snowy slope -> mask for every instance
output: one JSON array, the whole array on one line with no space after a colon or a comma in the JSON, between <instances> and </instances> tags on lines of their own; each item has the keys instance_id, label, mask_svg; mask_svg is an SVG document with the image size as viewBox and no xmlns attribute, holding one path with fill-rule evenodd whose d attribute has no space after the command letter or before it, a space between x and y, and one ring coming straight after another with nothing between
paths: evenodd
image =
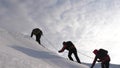
<instances>
[{"instance_id":1,"label":"snowy slope","mask_svg":"<svg viewBox=\"0 0 120 68\"><path fill-rule=\"evenodd\" d=\"M89 68L88 66L81 64L75 63L77 62L72 62L63 58L59 56L55 53L43 47L38 44L32 39L28 36L25 36L21 34L17 33L9 32L2 29L0 29L0 49L1 47L0 52L0 68Z\"/></svg>"},{"instance_id":2,"label":"snowy slope","mask_svg":"<svg viewBox=\"0 0 120 68\"><path fill-rule=\"evenodd\" d=\"M84 68L84 65L80 65L67 60L60 57L56 54L58 50L59 49L60 49L62 45L60 44L65 40L70 40L74 42L79 52L81 52L86 55L83 55L79 53L79 56L82 62L91 63L92 63L94 55L92 52L94 48L104 48L108 50L111 57L111 64L110 68L119 68L120 66L120 61L117 59L120 59L120 55L117 53L120 51L119 47L120 43L120 22L120 14L120 0L0 0L0 52L0 68L42 68L40 67L49 68L78 68L79 66ZM39 45L34 41L35 39L29 37L32 29L38 27L42 29L44 34L44 39L42 36L42 44L48 48L49 49L45 49ZM59 55L66 58L67 54L65 51L64 53L60 54ZM45 40L47 39L54 44L52 45ZM99 63L96 67L96 68L100 67ZM92 59L88 58L92 56ZM89 66L92 64L88 64ZM85 68L87 67L85 64Z\"/></svg>"},{"instance_id":3,"label":"snowy slope","mask_svg":"<svg viewBox=\"0 0 120 68\"><path fill-rule=\"evenodd\" d=\"M120 61L117 60L120 59L120 55L116 53L120 51L119 47L120 43L120 19L120 0L0 0L0 27L6 29L7 31L14 32L14 31L17 32L22 33L27 35L30 34L31 30L36 27L38 27L42 29L45 36L53 43L56 48L60 49L61 47L61 42L63 42L65 40L71 40L76 46L79 51L84 53L89 56L94 57L94 54L91 52L95 49L103 48L108 50L111 57L112 58L111 63L118 64L120 64ZM91 63L92 61L91 59L87 60L88 58L79 54L82 61ZM49 44L45 43L47 46L49 46Z\"/></svg>"}]
</instances>

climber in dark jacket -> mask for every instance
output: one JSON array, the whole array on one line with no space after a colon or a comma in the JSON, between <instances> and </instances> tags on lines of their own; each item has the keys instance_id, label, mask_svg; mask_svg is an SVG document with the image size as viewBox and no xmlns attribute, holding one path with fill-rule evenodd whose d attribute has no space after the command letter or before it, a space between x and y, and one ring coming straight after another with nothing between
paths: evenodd
<instances>
[{"instance_id":1,"label":"climber in dark jacket","mask_svg":"<svg viewBox=\"0 0 120 68\"><path fill-rule=\"evenodd\" d=\"M40 44L41 44L40 39L43 34L42 30L38 29L40 28L36 28L32 30L31 37L34 35L36 36L36 41Z\"/></svg>"},{"instance_id":2,"label":"climber in dark jacket","mask_svg":"<svg viewBox=\"0 0 120 68\"><path fill-rule=\"evenodd\" d=\"M78 63L82 63L81 62L79 59L78 54L77 56L77 51L74 45L71 41L66 41L68 42L63 42L63 46L61 50L57 51L60 53L64 51L65 49L69 51L68 56L69 59L73 61L73 58L71 56L73 53Z\"/></svg>"}]
</instances>

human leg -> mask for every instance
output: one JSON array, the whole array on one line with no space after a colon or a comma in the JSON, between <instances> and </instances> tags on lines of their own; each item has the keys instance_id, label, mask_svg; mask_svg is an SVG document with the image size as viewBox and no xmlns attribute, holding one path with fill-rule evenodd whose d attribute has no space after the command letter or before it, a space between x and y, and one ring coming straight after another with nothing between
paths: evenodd
<instances>
[{"instance_id":1,"label":"human leg","mask_svg":"<svg viewBox=\"0 0 120 68\"><path fill-rule=\"evenodd\" d=\"M101 68L106 68L105 64L103 63L101 63Z\"/></svg>"},{"instance_id":2,"label":"human leg","mask_svg":"<svg viewBox=\"0 0 120 68\"><path fill-rule=\"evenodd\" d=\"M74 55L78 63L82 63L81 62L77 54L77 52L74 52Z\"/></svg>"},{"instance_id":3,"label":"human leg","mask_svg":"<svg viewBox=\"0 0 120 68\"><path fill-rule=\"evenodd\" d=\"M73 60L72 56L71 58L72 52L69 51L68 56L69 59L73 61Z\"/></svg>"},{"instance_id":4,"label":"human leg","mask_svg":"<svg viewBox=\"0 0 120 68\"><path fill-rule=\"evenodd\" d=\"M105 64L105 68L109 68L109 62L106 62Z\"/></svg>"},{"instance_id":5,"label":"human leg","mask_svg":"<svg viewBox=\"0 0 120 68\"><path fill-rule=\"evenodd\" d=\"M41 36L39 34L37 35L36 36L36 41L40 44L41 44L40 39Z\"/></svg>"}]
</instances>

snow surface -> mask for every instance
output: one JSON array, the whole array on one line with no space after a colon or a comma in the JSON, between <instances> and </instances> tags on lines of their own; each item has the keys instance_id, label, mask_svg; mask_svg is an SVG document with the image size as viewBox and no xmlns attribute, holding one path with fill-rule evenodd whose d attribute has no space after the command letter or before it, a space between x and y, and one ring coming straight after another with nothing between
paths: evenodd
<instances>
[{"instance_id":1,"label":"snow surface","mask_svg":"<svg viewBox=\"0 0 120 68\"><path fill-rule=\"evenodd\" d=\"M32 29L38 27L42 29L45 37L51 42L54 47L54 48L48 45L50 44L44 41L46 40L43 37L42 39L43 41L41 42L49 48L53 48L53 50L57 52L61 47L62 46L61 44L63 41L70 40L74 43L79 51L85 54L91 56L89 57L94 57L94 54L91 52L95 49L103 48L108 50L111 57L112 58L111 63L116 64L120 64L120 61L117 60L120 59L120 55L116 52L119 52L120 51L119 47L120 43L120 17L120 0L0 0L0 27L10 32L16 32L28 35L30 34ZM90 63L91 63L93 59L87 59L89 58L80 54L79 55L82 61ZM66 54L68 53L62 53L61 56L65 57L67 56Z\"/></svg>"},{"instance_id":2,"label":"snow surface","mask_svg":"<svg viewBox=\"0 0 120 68\"><path fill-rule=\"evenodd\" d=\"M61 57L57 54L52 51L49 50L45 48L40 45L35 41L28 36L25 36L21 34L10 32L8 32L2 29L0 29L0 49L1 47L0 52L0 68L89 68L88 66L83 64L79 64L75 62L73 62L62 57Z\"/></svg>"},{"instance_id":3,"label":"snow surface","mask_svg":"<svg viewBox=\"0 0 120 68\"><path fill-rule=\"evenodd\" d=\"M120 43L120 29L120 22L120 14L120 0L0 0L0 53L0 68L53 68L89 68L93 60L94 55L92 52L93 49L98 48L104 48L108 50L111 57L111 63L110 68L119 68L120 66L120 61L117 59L120 59L120 55L117 53L120 51L119 47ZM65 52L61 54L58 54L57 51L62 47L61 43L65 40L70 40L74 42L76 46L78 51L83 53L84 54L79 53L80 60L85 64L79 64L75 62L72 62L64 58L67 58L67 53ZM30 34L33 28L37 28L36 27L42 28L44 35L42 38L42 43L46 48L41 47L40 45L36 43L35 38L30 38ZM100 68L100 63L96 64L95 68Z\"/></svg>"},{"instance_id":4,"label":"snow surface","mask_svg":"<svg viewBox=\"0 0 120 68\"><path fill-rule=\"evenodd\" d=\"M1 47L0 52L0 68L88 68L92 65L91 64L85 63L80 64L76 62L74 62L59 56L58 54L48 49L43 47L43 46L40 45L29 36L18 33L6 31L6 30L0 28L0 49ZM120 66L120 65L110 64L110 68L119 68ZM100 64L96 64L94 68L100 68Z\"/></svg>"}]
</instances>

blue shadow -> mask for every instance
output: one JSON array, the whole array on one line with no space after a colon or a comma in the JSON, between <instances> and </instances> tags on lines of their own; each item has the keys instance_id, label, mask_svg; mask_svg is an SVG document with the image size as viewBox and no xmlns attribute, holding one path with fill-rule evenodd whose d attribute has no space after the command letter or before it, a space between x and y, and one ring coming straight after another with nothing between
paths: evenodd
<instances>
[{"instance_id":1,"label":"blue shadow","mask_svg":"<svg viewBox=\"0 0 120 68\"><path fill-rule=\"evenodd\" d=\"M61 58L59 56L53 55L51 54L53 53L43 51L39 51L27 48L18 46L13 46L11 47L19 51L20 51L29 56L36 58L46 59L50 59Z\"/></svg>"}]
</instances>

